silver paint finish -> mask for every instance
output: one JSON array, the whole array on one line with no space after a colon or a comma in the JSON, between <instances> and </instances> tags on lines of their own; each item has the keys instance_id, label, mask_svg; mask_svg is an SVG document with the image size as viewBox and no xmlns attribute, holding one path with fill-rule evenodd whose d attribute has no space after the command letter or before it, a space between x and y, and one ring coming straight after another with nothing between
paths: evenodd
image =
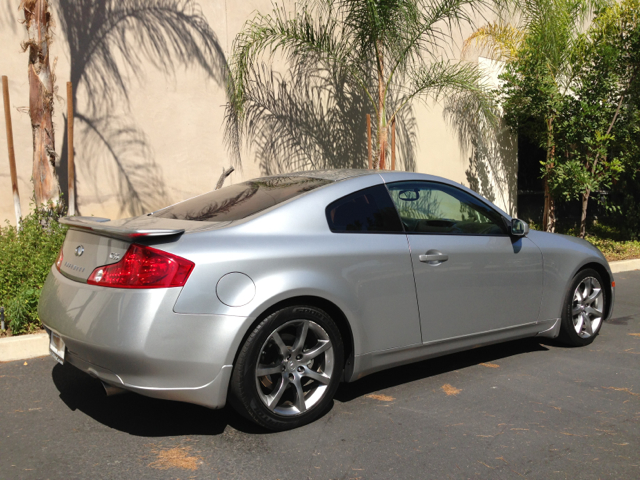
<instances>
[{"instance_id":1,"label":"silver paint finish","mask_svg":"<svg viewBox=\"0 0 640 480\"><path fill-rule=\"evenodd\" d=\"M538 247L526 238L513 239L507 236L416 234L409 234L421 321L423 343L509 327L516 325L535 323L538 319L543 282L542 255ZM448 261L440 263L435 259L448 255ZM434 257L434 261L423 262L422 256L427 258Z\"/></svg>"},{"instance_id":2,"label":"silver paint finish","mask_svg":"<svg viewBox=\"0 0 640 480\"><path fill-rule=\"evenodd\" d=\"M196 265L174 308L175 312L243 315L255 317L282 300L302 296L317 297L331 301L348 317L353 332L356 351L362 353L420 343L421 339L414 281L406 236L402 234L336 234L328 229L324 207L334 200L357 190L381 183L380 175L365 175L319 188L256 217L252 221L242 220L216 232L185 235L177 242L162 245L164 249L193 261ZM240 271L251 277L256 286L256 295L253 301L243 307L230 307L221 302L214 293L211 281L231 271Z\"/></svg>"},{"instance_id":3,"label":"silver paint finish","mask_svg":"<svg viewBox=\"0 0 640 480\"><path fill-rule=\"evenodd\" d=\"M123 240L101 236L85 231L70 229L67 234L62 248L63 252L63 262L61 268L61 272L66 276L77 281L85 282L96 267L117 262L111 255L115 253L120 257L124 255L130 244ZM80 247L82 250L82 254L78 255Z\"/></svg>"},{"instance_id":4,"label":"silver paint finish","mask_svg":"<svg viewBox=\"0 0 640 480\"><path fill-rule=\"evenodd\" d=\"M352 192L388 181L433 180L454 186L492 205L474 192L444 178L403 172L340 171L310 173L321 178L332 176L338 181L239 221L220 223L182 221L144 216L125 220L94 222L111 228L100 235L71 227L63 248L65 259L74 259L70 267L63 266L63 276L53 268L41 293L39 315L47 327L59 333L69 348L67 361L107 383L153 397L192 402L215 408L224 405L234 359L243 339L261 315L276 304L300 296L311 302L314 297L331 303L342 312L353 337L354 360L347 382L379 370L474 347L527 336L557 336L562 308L571 279L579 269L596 263L608 273L605 283L613 279L606 261L599 251L583 240L533 231L523 238L478 236L332 233L328 228L324 208L333 201ZM163 230L185 229L181 235L134 239L193 261L196 265L184 288L134 290L89 286L85 280L95 267L118 261L131 243L130 232L154 229ZM248 283L238 275L249 276L256 292L247 302L238 300ZM80 258L73 253L80 244L86 249ZM509 223L512 217L493 206ZM612 313L613 291L606 315ZM232 272L230 282L220 280Z\"/></svg>"},{"instance_id":5,"label":"silver paint finish","mask_svg":"<svg viewBox=\"0 0 640 480\"><path fill-rule=\"evenodd\" d=\"M543 253L544 265L544 287L539 316L541 320L560 318L570 282L578 271L589 265L598 265L606 270L608 278L603 278L603 282L611 282L614 278L607 261L599 250L587 241L574 237L531 230L527 237L537 245ZM611 315L615 298L615 289L611 289L611 297L608 301L608 308L603 320L607 320Z\"/></svg>"},{"instance_id":6,"label":"silver paint finish","mask_svg":"<svg viewBox=\"0 0 640 480\"><path fill-rule=\"evenodd\" d=\"M86 365L85 372L91 367L98 377L109 383L137 391L179 390L187 392L204 388L216 379L224 365L233 365L234 354L253 319L226 315L186 315L173 313L172 308L179 293L180 288L139 290L110 289L74 282L52 269L43 288L39 305L39 314L47 327L60 335L66 344L71 363ZM209 402L207 406L220 406Z\"/></svg>"},{"instance_id":7,"label":"silver paint finish","mask_svg":"<svg viewBox=\"0 0 640 480\"><path fill-rule=\"evenodd\" d=\"M255 296L256 290L255 285L250 277L242 273L236 272L232 272L223 276L218 282L216 286L216 294L219 300L226 305L232 307L240 307L249 303Z\"/></svg>"}]
</instances>

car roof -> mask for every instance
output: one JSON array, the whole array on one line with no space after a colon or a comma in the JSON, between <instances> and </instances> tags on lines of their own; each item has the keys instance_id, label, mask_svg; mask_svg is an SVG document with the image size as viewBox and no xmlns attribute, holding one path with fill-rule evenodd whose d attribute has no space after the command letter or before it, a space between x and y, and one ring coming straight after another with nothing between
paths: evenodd
<instances>
[{"instance_id":1,"label":"car roof","mask_svg":"<svg viewBox=\"0 0 640 480\"><path fill-rule=\"evenodd\" d=\"M264 176L252 180L260 180L273 178L292 177L306 177L319 179L336 182L358 177L380 175L386 181L393 181L413 179L436 181L458 186L459 183L446 178L428 174L404 171L395 171L375 169L329 169L327 170L310 170Z\"/></svg>"},{"instance_id":2,"label":"car roof","mask_svg":"<svg viewBox=\"0 0 640 480\"><path fill-rule=\"evenodd\" d=\"M361 169L333 169L329 170L311 170L271 175L260 177L260 179L287 177L305 177L314 178L331 181L338 181L361 176L372 175L376 175L381 172L377 170Z\"/></svg>"}]
</instances>

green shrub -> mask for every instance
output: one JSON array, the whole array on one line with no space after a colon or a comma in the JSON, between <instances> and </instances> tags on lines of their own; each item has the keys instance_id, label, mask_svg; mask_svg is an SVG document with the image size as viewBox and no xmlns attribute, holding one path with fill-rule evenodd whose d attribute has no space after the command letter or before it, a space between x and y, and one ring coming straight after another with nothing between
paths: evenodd
<instances>
[{"instance_id":1,"label":"green shrub","mask_svg":"<svg viewBox=\"0 0 640 480\"><path fill-rule=\"evenodd\" d=\"M6 321L14 334L26 333L34 331L41 327L37 312L39 294L49 271L56 259L65 237L68 228L58 223L58 214L47 209L36 209L23 219L20 230L8 224L4 227L0 227L0 305L5 307Z\"/></svg>"},{"instance_id":2,"label":"green shrub","mask_svg":"<svg viewBox=\"0 0 640 480\"><path fill-rule=\"evenodd\" d=\"M9 322L9 326L13 335L28 333L33 330L40 324L37 315L37 307L40 294L40 290L28 287L20 289L17 295L8 302L5 311L6 316Z\"/></svg>"}]
</instances>

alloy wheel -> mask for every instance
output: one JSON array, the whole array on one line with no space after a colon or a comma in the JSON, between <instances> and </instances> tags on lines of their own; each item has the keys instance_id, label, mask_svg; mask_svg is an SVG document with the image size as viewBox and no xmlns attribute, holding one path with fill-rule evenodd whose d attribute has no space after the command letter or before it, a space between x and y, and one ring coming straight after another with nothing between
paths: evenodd
<instances>
[{"instance_id":1,"label":"alloy wheel","mask_svg":"<svg viewBox=\"0 0 640 480\"><path fill-rule=\"evenodd\" d=\"M593 277L586 277L577 286L573 296L572 311L572 315L573 325L576 332L581 338L589 338L595 334L598 330L602 321L604 306L604 298L601 285L597 279Z\"/></svg>"},{"instance_id":2,"label":"alloy wheel","mask_svg":"<svg viewBox=\"0 0 640 480\"><path fill-rule=\"evenodd\" d=\"M334 369L335 359L330 337L321 326L310 320L301 319L287 322L273 331L262 346L255 369L256 384L259 396L264 405L271 411L281 416L292 416L304 413L319 403L328 388Z\"/></svg>"}]
</instances>

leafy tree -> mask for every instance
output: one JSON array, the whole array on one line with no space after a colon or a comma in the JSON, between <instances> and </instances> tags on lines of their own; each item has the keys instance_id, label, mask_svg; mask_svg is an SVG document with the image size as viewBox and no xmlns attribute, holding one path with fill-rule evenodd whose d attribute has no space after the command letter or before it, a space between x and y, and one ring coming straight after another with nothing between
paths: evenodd
<instances>
[{"instance_id":1,"label":"leafy tree","mask_svg":"<svg viewBox=\"0 0 640 480\"><path fill-rule=\"evenodd\" d=\"M400 111L415 98L438 98L444 94L463 93L476 97L481 114L492 119L491 100L481 83L481 74L476 65L448 60L445 54L453 29L470 22L477 10L488 5L485 0L309 0L297 3L295 12L289 14L283 5L275 7L271 14L265 15L259 13L245 24L243 31L236 37L231 62L232 77L229 90L228 126L230 132L242 132L247 107L252 101L255 78L254 64L265 54L273 55L278 50L295 65L313 69L319 65L326 71L343 71L367 99L375 113L377 149L374 167L384 167L388 140L388 128ZM390 108L389 99L394 88L401 95L394 110Z\"/></svg>"},{"instance_id":2,"label":"leafy tree","mask_svg":"<svg viewBox=\"0 0 640 480\"><path fill-rule=\"evenodd\" d=\"M481 27L466 41L466 48L474 44L489 52L493 58L506 61L505 71L502 76L501 102L506 123L514 129L526 135L546 150L546 157L542 163L542 174L545 190L545 202L543 218L543 229L552 233L555 228L555 199L557 192L553 191L551 180L557 165L558 117L562 111L565 98L569 93L574 79L572 56L580 37L581 29L595 8L609 0L515 0L501 11L500 20Z\"/></svg>"},{"instance_id":3,"label":"leafy tree","mask_svg":"<svg viewBox=\"0 0 640 480\"><path fill-rule=\"evenodd\" d=\"M567 199L580 197L582 205L580 236L585 237L588 202L591 192L611 187L623 171L638 161L640 124L640 113L638 109L638 93L640 65L640 0L624 0L600 11L586 33L580 37L572 54L574 78L572 82L570 95L565 96L558 124L558 152L562 159L557 165L551 181L553 189L562 193Z\"/></svg>"}]
</instances>

